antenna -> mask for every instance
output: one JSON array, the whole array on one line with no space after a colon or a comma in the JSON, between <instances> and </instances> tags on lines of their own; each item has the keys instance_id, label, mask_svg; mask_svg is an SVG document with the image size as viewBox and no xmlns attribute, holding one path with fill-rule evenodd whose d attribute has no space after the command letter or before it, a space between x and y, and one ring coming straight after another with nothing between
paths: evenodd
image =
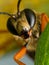
<instances>
[{"instance_id":1,"label":"antenna","mask_svg":"<svg viewBox=\"0 0 49 65\"><path fill-rule=\"evenodd\" d=\"M17 13L19 16L20 13L19 8L21 0L18 0L17 9Z\"/></svg>"},{"instance_id":2,"label":"antenna","mask_svg":"<svg viewBox=\"0 0 49 65\"><path fill-rule=\"evenodd\" d=\"M8 15L9 16L13 17L13 14L10 14L6 12L0 12L0 14Z\"/></svg>"},{"instance_id":3,"label":"antenna","mask_svg":"<svg viewBox=\"0 0 49 65\"><path fill-rule=\"evenodd\" d=\"M17 13L19 16L20 13L19 8L21 0L18 0L17 9ZM0 14L8 15L9 16L13 17L14 14L11 14L7 12L0 12Z\"/></svg>"}]
</instances>

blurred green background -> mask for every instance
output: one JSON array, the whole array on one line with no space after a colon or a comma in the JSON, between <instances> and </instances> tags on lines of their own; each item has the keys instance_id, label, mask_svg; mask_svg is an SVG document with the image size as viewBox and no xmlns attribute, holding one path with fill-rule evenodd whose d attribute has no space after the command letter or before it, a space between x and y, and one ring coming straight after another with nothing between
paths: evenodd
<instances>
[{"instance_id":1,"label":"blurred green background","mask_svg":"<svg viewBox=\"0 0 49 65\"><path fill-rule=\"evenodd\" d=\"M7 52L14 49L14 48L17 48L18 46L17 43L20 43L18 42L19 39L17 38L17 41L15 41L14 37L12 36L12 34L9 33L9 32L6 32L7 33L3 32L4 30L7 30L7 26L6 25L7 24L7 20L8 20L9 16L6 15L0 15L0 55L4 55ZM49 16L49 0L22 0L20 5L20 10L23 10L24 8L29 8L36 11L37 12L43 13L43 12L46 13ZM17 12L17 2L18 2L18 0L0 0L0 12L8 12L8 13L11 13L12 14ZM3 31L1 32L1 31ZM21 42L22 42L22 41Z\"/></svg>"}]
</instances>

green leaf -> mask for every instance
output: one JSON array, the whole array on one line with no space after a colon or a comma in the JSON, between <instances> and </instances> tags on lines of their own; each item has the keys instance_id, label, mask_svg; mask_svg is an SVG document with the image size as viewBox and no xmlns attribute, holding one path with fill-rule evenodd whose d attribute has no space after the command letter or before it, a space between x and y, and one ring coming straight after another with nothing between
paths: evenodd
<instances>
[{"instance_id":1,"label":"green leaf","mask_svg":"<svg viewBox=\"0 0 49 65\"><path fill-rule=\"evenodd\" d=\"M35 65L49 65L49 22L48 24L43 33L42 33L38 42L36 53L35 58Z\"/></svg>"}]
</instances>

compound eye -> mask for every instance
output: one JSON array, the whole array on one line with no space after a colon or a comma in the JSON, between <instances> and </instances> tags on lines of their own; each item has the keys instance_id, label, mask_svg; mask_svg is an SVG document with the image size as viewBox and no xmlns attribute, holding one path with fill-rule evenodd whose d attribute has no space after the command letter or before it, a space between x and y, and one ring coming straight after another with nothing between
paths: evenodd
<instances>
[{"instance_id":1,"label":"compound eye","mask_svg":"<svg viewBox=\"0 0 49 65\"><path fill-rule=\"evenodd\" d=\"M31 24L30 22L31 27L33 27L35 23L35 15L33 14L34 15L30 16L31 18L30 20Z\"/></svg>"},{"instance_id":2,"label":"compound eye","mask_svg":"<svg viewBox=\"0 0 49 65\"><path fill-rule=\"evenodd\" d=\"M33 27L36 21L36 16L34 12L32 10L28 9L24 9L25 14L28 22L31 28L32 27Z\"/></svg>"},{"instance_id":3,"label":"compound eye","mask_svg":"<svg viewBox=\"0 0 49 65\"><path fill-rule=\"evenodd\" d=\"M15 19L11 18L9 18L7 22L7 27L9 31L10 32L15 35L19 35L18 34L15 28L12 23L14 21L15 23Z\"/></svg>"}]
</instances>

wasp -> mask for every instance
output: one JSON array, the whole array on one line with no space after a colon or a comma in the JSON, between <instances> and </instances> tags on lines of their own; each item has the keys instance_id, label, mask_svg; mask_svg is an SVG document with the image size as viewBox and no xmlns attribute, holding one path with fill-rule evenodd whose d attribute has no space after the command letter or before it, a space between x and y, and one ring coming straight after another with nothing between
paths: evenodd
<instances>
[{"instance_id":1,"label":"wasp","mask_svg":"<svg viewBox=\"0 0 49 65\"><path fill-rule=\"evenodd\" d=\"M17 13L15 14L10 14L6 12L0 12L0 14L5 14L10 16L8 20L7 21L7 26L8 30L12 33L16 40L16 36L17 36L21 37L24 41L24 43L22 45L22 49L18 52L15 54L14 59L19 65L27 65L22 62L18 60L20 59L27 53L29 53L30 56L33 56L33 53L35 56L36 46L37 48L37 43L39 39L41 34L44 30L49 20L48 16L44 13L41 13L41 14L34 11L35 10L31 11L33 10L27 8L21 11L20 12L19 7L21 0L18 0L17 9Z\"/></svg>"}]
</instances>

